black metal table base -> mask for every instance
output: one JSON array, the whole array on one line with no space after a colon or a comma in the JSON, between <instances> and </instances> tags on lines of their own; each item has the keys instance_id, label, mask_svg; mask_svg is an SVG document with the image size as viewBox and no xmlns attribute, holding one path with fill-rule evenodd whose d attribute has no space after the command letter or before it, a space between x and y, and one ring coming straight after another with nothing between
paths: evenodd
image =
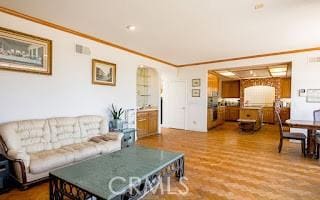
<instances>
[{"instance_id":1,"label":"black metal table base","mask_svg":"<svg viewBox=\"0 0 320 200\"><path fill-rule=\"evenodd\" d=\"M141 181L131 188L124 192L116 195L111 199L116 200L136 200L141 198L156 187L160 182L161 178L166 178L172 176L174 173L178 180L184 177L184 158L183 156L169 164L157 172L149 176L145 179ZM92 193L64 180L57 177L51 174L50 175L50 182L49 186L50 190L50 200L104 200L105 198L100 197Z\"/></svg>"}]
</instances>

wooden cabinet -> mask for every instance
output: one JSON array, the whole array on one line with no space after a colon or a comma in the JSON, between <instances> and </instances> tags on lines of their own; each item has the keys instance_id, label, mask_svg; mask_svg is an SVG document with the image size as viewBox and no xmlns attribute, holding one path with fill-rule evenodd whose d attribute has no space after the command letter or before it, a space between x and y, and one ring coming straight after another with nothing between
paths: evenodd
<instances>
[{"instance_id":1,"label":"wooden cabinet","mask_svg":"<svg viewBox=\"0 0 320 200\"><path fill-rule=\"evenodd\" d=\"M291 98L291 78L281 78L280 81L280 89L281 87L280 96L282 98Z\"/></svg>"},{"instance_id":2,"label":"wooden cabinet","mask_svg":"<svg viewBox=\"0 0 320 200\"><path fill-rule=\"evenodd\" d=\"M240 81L236 80L238 81L223 81L222 84L222 92L221 94L222 98L240 98Z\"/></svg>"},{"instance_id":3,"label":"wooden cabinet","mask_svg":"<svg viewBox=\"0 0 320 200\"><path fill-rule=\"evenodd\" d=\"M158 112L156 111L151 111L153 112L149 112L148 131L150 134L154 134L158 132Z\"/></svg>"},{"instance_id":4,"label":"wooden cabinet","mask_svg":"<svg viewBox=\"0 0 320 200\"><path fill-rule=\"evenodd\" d=\"M274 122L274 115L275 117L274 108L272 107L265 107L262 109L263 115L263 121L264 123L268 123L273 124Z\"/></svg>"},{"instance_id":5,"label":"wooden cabinet","mask_svg":"<svg viewBox=\"0 0 320 200\"><path fill-rule=\"evenodd\" d=\"M158 111L154 110L156 111L141 111L137 112L137 135L138 139L143 137L152 135L157 134L158 130Z\"/></svg>"},{"instance_id":6,"label":"wooden cabinet","mask_svg":"<svg viewBox=\"0 0 320 200\"><path fill-rule=\"evenodd\" d=\"M213 94L213 92L218 92L219 90L219 77L216 75L209 73L208 76L208 96L212 96Z\"/></svg>"},{"instance_id":7,"label":"wooden cabinet","mask_svg":"<svg viewBox=\"0 0 320 200\"><path fill-rule=\"evenodd\" d=\"M228 121L237 121L239 119L240 111L240 107L232 106L227 106L225 109L225 120Z\"/></svg>"},{"instance_id":8,"label":"wooden cabinet","mask_svg":"<svg viewBox=\"0 0 320 200\"><path fill-rule=\"evenodd\" d=\"M219 106L217 112L217 119L215 120L213 120L213 110L212 108L208 108L207 121L207 126L208 130L223 124L225 121L225 107L223 106Z\"/></svg>"}]
</instances>

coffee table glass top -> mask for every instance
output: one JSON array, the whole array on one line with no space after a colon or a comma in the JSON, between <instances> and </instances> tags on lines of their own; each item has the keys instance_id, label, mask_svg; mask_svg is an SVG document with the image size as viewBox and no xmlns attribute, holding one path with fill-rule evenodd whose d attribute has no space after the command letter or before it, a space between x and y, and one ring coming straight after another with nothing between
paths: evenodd
<instances>
[{"instance_id":1,"label":"coffee table glass top","mask_svg":"<svg viewBox=\"0 0 320 200\"><path fill-rule=\"evenodd\" d=\"M107 154L94 158L69 166L51 172L50 174L64 180L101 198L110 199L114 197L114 195L109 188L109 183L112 178L117 177L122 177L127 181L119 180L113 181L112 188L115 191L119 192L127 190L129 187L129 183L130 177L137 177L142 179L160 170L167 165L184 156L182 153L177 153L147 148L138 146L134 146L109 154Z\"/></svg>"}]
</instances>

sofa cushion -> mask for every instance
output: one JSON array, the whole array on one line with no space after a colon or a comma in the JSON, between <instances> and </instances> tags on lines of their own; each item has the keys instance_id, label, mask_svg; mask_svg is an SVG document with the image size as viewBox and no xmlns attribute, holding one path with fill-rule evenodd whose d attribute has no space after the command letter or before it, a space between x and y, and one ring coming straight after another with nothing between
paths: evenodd
<instances>
[{"instance_id":1,"label":"sofa cushion","mask_svg":"<svg viewBox=\"0 0 320 200\"><path fill-rule=\"evenodd\" d=\"M59 148L63 146L64 146L81 142L81 136L79 123L77 118L75 117L62 117L58 118L52 118L48 120L51 132L51 141L53 148Z\"/></svg>"},{"instance_id":2,"label":"sofa cushion","mask_svg":"<svg viewBox=\"0 0 320 200\"><path fill-rule=\"evenodd\" d=\"M111 140L107 141L103 141L96 143L96 145L99 150L102 154L107 153L115 152L116 151L121 150L121 141L117 140Z\"/></svg>"},{"instance_id":3,"label":"sofa cushion","mask_svg":"<svg viewBox=\"0 0 320 200\"><path fill-rule=\"evenodd\" d=\"M74 144L62 147L64 149L73 152L75 160L76 161L80 161L96 155L100 154L101 152L99 148L98 149L94 142L83 142L82 143Z\"/></svg>"},{"instance_id":4,"label":"sofa cushion","mask_svg":"<svg viewBox=\"0 0 320 200\"><path fill-rule=\"evenodd\" d=\"M50 150L33 153L30 156L30 165L29 169L31 173L41 173L70 163L73 162L75 157L73 152L65 149L52 149L54 150Z\"/></svg>"},{"instance_id":5,"label":"sofa cushion","mask_svg":"<svg viewBox=\"0 0 320 200\"><path fill-rule=\"evenodd\" d=\"M23 121L12 122L1 125L0 129L1 135L7 146L9 150L15 150L20 152L24 151L28 153L38 152L45 150L50 150L52 147L50 143L50 132L47 120L25 120Z\"/></svg>"},{"instance_id":6,"label":"sofa cushion","mask_svg":"<svg viewBox=\"0 0 320 200\"><path fill-rule=\"evenodd\" d=\"M103 117L99 116L80 116L82 117L78 117L80 126L81 132L82 141L87 141L91 138L95 136L102 134L100 133L104 133L108 132L107 128L107 124L105 119Z\"/></svg>"}]
</instances>

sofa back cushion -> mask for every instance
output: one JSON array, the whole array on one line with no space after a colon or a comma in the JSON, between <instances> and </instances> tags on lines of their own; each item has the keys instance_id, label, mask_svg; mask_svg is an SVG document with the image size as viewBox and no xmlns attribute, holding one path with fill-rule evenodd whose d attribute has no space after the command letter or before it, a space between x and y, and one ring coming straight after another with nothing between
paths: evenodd
<instances>
[{"instance_id":1,"label":"sofa back cushion","mask_svg":"<svg viewBox=\"0 0 320 200\"><path fill-rule=\"evenodd\" d=\"M8 150L23 151L30 153L46 150L52 149L50 142L50 132L48 124L48 121L44 120L25 120L23 121L11 122L0 125L0 133L2 138L6 144Z\"/></svg>"},{"instance_id":2,"label":"sofa back cushion","mask_svg":"<svg viewBox=\"0 0 320 200\"><path fill-rule=\"evenodd\" d=\"M74 117L61 117L57 118L54 118L48 119L49 124L51 132L51 142L54 149L60 148L60 147L76 143L80 143L81 141L81 135L79 123L78 118Z\"/></svg>"},{"instance_id":3,"label":"sofa back cushion","mask_svg":"<svg viewBox=\"0 0 320 200\"><path fill-rule=\"evenodd\" d=\"M93 137L98 135L107 133L108 131L106 119L101 116L97 116L91 115L89 116L82 116L78 117L81 130L81 133L82 141L86 141Z\"/></svg>"}]
</instances>

